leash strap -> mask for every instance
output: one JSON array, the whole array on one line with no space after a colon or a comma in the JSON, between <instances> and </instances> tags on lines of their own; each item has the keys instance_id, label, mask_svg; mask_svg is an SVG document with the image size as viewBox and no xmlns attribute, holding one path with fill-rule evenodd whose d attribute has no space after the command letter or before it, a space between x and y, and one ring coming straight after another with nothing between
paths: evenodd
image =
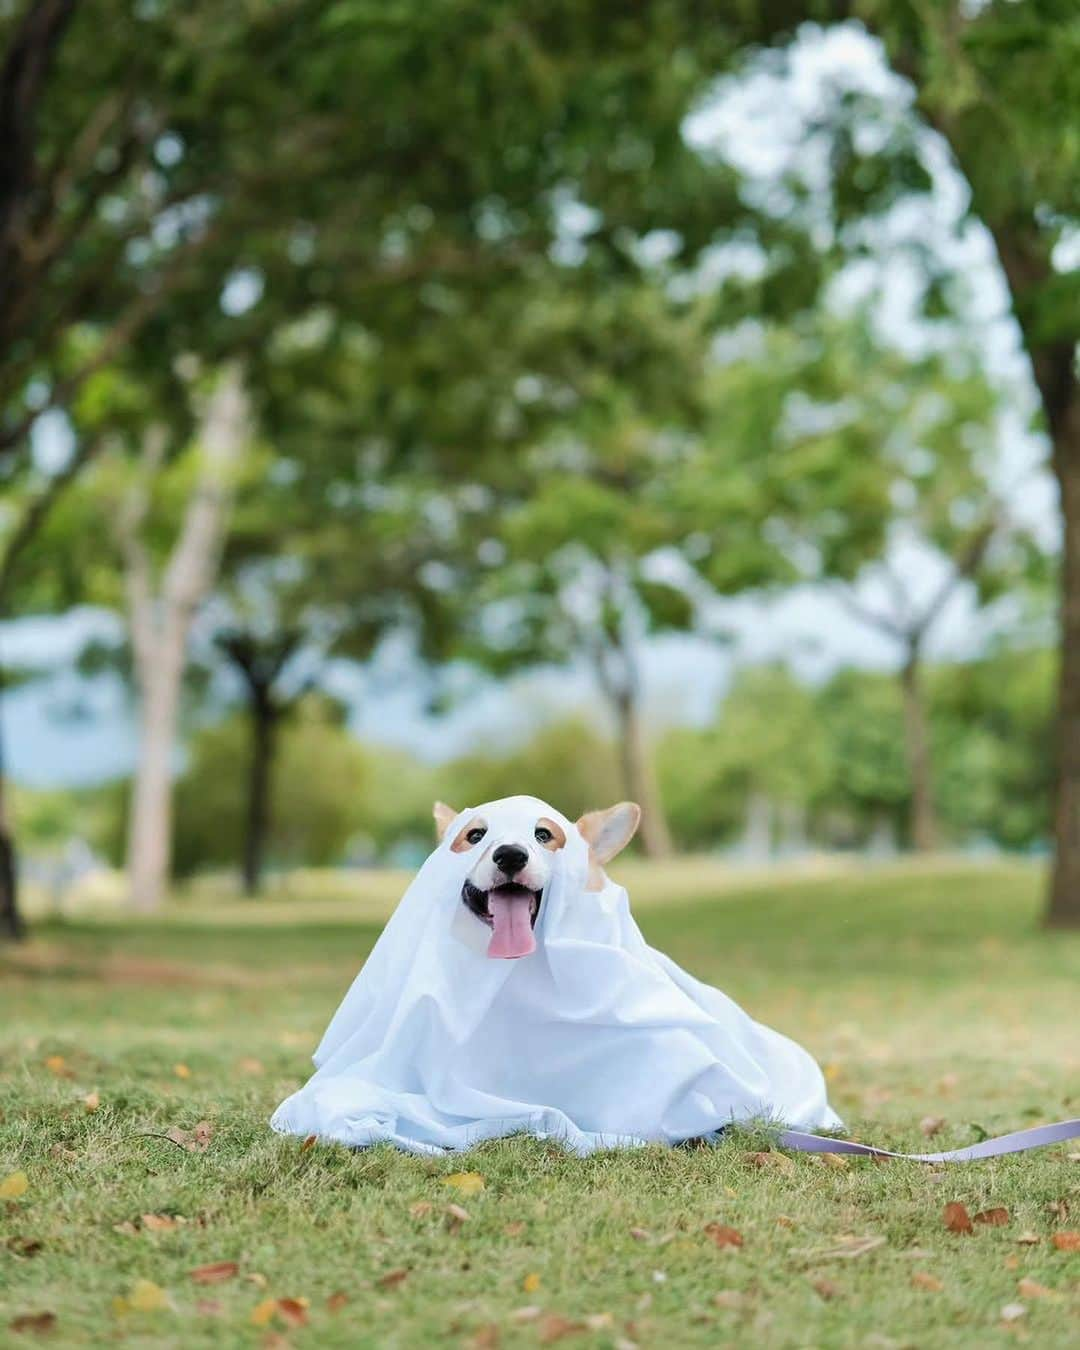
<instances>
[{"instance_id":1,"label":"leash strap","mask_svg":"<svg viewBox=\"0 0 1080 1350\"><path fill-rule=\"evenodd\" d=\"M986 1139L966 1147L942 1152L919 1154L900 1153L848 1140L833 1138L795 1130L783 1130L777 1141L780 1147L803 1152L844 1154L908 1160L930 1163L966 1162L1014 1153L1080 1139L1080 1119L1073 1119L1033 1127Z\"/></svg>"}]
</instances>

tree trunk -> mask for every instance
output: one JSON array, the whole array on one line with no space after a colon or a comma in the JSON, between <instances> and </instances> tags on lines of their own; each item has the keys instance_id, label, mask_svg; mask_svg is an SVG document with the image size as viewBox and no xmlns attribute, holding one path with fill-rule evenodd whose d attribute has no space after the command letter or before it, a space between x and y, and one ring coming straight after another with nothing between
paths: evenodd
<instances>
[{"instance_id":1,"label":"tree trunk","mask_svg":"<svg viewBox=\"0 0 1080 1350\"><path fill-rule=\"evenodd\" d=\"M0 937L16 941L25 937L25 925L19 908L17 852L7 809L7 785L2 722L2 706L0 706ZM2 700L5 687L3 673L0 668L0 705Z\"/></svg>"},{"instance_id":2,"label":"tree trunk","mask_svg":"<svg viewBox=\"0 0 1080 1350\"><path fill-rule=\"evenodd\" d=\"M669 856L672 850L670 833L635 693L627 687L614 698L621 770L626 797L640 804L642 812L640 835L643 849L647 857L655 859Z\"/></svg>"},{"instance_id":3,"label":"tree trunk","mask_svg":"<svg viewBox=\"0 0 1080 1350\"><path fill-rule=\"evenodd\" d=\"M905 747L912 793L912 842L916 852L932 852L938 848L939 836L934 799L933 771L924 695L921 677L921 655L917 646L911 646L901 671L905 726Z\"/></svg>"},{"instance_id":4,"label":"tree trunk","mask_svg":"<svg viewBox=\"0 0 1080 1350\"><path fill-rule=\"evenodd\" d=\"M270 691L251 689L249 701L251 736L247 812L243 861L243 888L246 896L255 897L260 893L269 833L273 767L276 748L278 716Z\"/></svg>"},{"instance_id":5,"label":"tree trunk","mask_svg":"<svg viewBox=\"0 0 1080 1350\"><path fill-rule=\"evenodd\" d=\"M1066 410L1054 427L1054 467L1059 485L1063 518L1063 547L1060 608L1061 648L1058 700L1055 832L1056 851L1046 921L1049 926L1080 928L1080 401L1073 392Z\"/></svg>"},{"instance_id":6,"label":"tree trunk","mask_svg":"<svg viewBox=\"0 0 1080 1350\"><path fill-rule=\"evenodd\" d=\"M183 662L182 655L183 634L173 637L173 652L158 659L139 674L139 747L130 806L127 858L132 906L140 912L151 912L160 906L170 869L172 832L172 776ZM180 638L180 650L176 651L176 637Z\"/></svg>"},{"instance_id":7,"label":"tree trunk","mask_svg":"<svg viewBox=\"0 0 1080 1350\"><path fill-rule=\"evenodd\" d=\"M125 561L131 636L139 704L139 743L128 839L128 870L133 906L144 912L157 909L163 900L170 869L172 834L172 759L175 748L186 645L193 617L215 578L232 491L232 478L248 432L248 411L239 370L230 366L220 378L200 417L200 467L175 544L168 558L160 586L155 587L151 557L144 537L150 502L150 489L164 452L164 437L160 429L150 428L144 441L142 469L118 522Z\"/></svg>"}]
</instances>

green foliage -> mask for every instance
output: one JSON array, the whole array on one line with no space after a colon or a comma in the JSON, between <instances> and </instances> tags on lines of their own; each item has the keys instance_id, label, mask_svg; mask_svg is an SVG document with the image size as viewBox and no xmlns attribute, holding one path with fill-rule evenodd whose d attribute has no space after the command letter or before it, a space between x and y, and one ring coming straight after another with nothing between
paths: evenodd
<instances>
[{"instance_id":1,"label":"green foliage","mask_svg":"<svg viewBox=\"0 0 1080 1350\"><path fill-rule=\"evenodd\" d=\"M347 845L364 825L364 801L370 790L371 766L364 750L318 701L302 705L294 719L281 730L271 811L269 858L271 865L324 865L341 861ZM249 727L238 717L199 731L192 740L189 766L177 784L175 803L175 869L182 876L204 867L236 865L240 857L245 817Z\"/></svg>"}]
</instances>

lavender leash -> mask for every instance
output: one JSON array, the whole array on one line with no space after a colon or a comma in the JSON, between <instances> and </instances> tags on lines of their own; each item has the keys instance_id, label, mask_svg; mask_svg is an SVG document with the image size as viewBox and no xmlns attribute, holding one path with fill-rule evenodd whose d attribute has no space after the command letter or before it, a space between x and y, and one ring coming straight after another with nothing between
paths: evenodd
<instances>
[{"instance_id":1,"label":"lavender leash","mask_svg":"<svg viewBox=\"0 0 1080 1350\"><path fill-rule=\"evenodd\" d=\"M966 1147L937 1153L913 1154L900 1153L848 1140L832 1138L796 1130L783 1130L777 1141L780 1147L803 1152L844 1154L908 1160L930 1163L964 1162L999 1156L1080 1139L1080 1118L1027 1128L987 1139Z\"/></svg>"}]
</instances>

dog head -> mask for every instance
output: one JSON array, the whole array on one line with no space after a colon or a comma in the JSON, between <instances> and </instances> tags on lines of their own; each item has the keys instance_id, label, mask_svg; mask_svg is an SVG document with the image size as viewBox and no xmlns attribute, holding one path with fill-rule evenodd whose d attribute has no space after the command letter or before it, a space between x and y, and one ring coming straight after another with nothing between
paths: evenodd
<instances>
[{"instance_id":1,"label":"dog head","mask_svg":"<svg viewBox=\"0 0 1080 1350\"><path fill-rule=\"evenodd\" d=\"M551 874L554 855L566 845L566 832L554 812L532 797L506 798L470 814L457 829L450 846L453 852L473 854L460 899L468 910L493 931L487 953L492 958L514 959L532 954L536 946L533 930ZM631 840L640 819L640 807L626 801L604 811L589 812L575 825L589 845L589 890L603 889L603 866ZM433 812L440 841L460 814L444 803L436 801Z\"/></svg>"}]
</instances>

